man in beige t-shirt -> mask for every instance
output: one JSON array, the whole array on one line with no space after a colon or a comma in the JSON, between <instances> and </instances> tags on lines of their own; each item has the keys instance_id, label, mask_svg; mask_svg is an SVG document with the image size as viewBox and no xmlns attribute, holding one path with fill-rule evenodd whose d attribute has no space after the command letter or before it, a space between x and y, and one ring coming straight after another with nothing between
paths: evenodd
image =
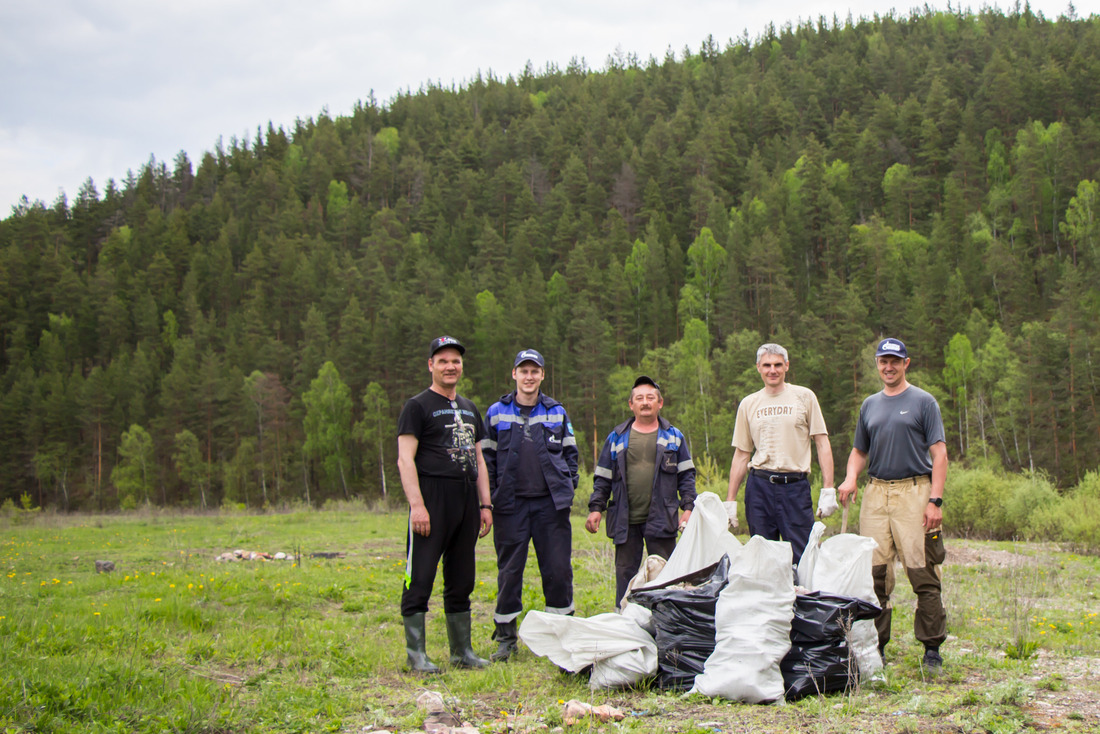
<instances>
[{"instance_id":1,"label":"man in beige t-shirt","mask_svg":"<svg viewBox=\"0 0 1100 734\"><path fill-rule=\"evenodd\" d=\"M810 389L785 383L789 360L787 350L778 344L761 345L757 353L757 367L765 388L744 398L738 407L733 438L734 455L731 464L727 501L732 503L731 524L737 528L736 501L738 490L746 475L745 512L750 534L791 542L794 562L798 562L805 548L814 519L809 479L811 464L811 440L816 447L823 483L818 513L822 517L832 513L837 507L833 476L833 458L825 424L816 396Z\"/></svg>"}]
</instances>

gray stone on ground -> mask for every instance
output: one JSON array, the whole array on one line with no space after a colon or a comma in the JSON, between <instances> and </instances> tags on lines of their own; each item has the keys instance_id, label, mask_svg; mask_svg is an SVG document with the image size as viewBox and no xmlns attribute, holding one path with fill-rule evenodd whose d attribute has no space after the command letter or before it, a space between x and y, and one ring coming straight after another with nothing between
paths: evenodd
<instances>
[{"instance_id":1,"label":"gray stone on ground","mask_svg":"<svg viewBox=\"0 0 1100 734\"><path fill-rule=\"evenodd\" d=\"M444 711L445 707L442 695L436 691L426 690L419 695L416 700L417 707L426 712L432 714Z\"/></svg>"},{"instance_id":2,"label":"gray stone on ground","mask_svg":"<svg viewBox=\"0 0 1100 734\"><path fill-rule=\"evenodd\" d=\"M115 571L115 566L114 562L107 560L95 560L95 568L97 573L107 573Z\"/></svg>"}]
</instances>

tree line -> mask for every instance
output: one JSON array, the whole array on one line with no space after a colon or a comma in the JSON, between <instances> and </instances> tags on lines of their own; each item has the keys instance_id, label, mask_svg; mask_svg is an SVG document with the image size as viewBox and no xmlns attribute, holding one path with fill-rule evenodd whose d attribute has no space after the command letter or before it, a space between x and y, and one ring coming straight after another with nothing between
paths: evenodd
<instances>
[{"instance_id":1,"label":"tree line","mask_svg":"<svg viewBox=\"0 0 1100 734\"><path fill-rule=\"evenodd\" d=\"M817 391L839 459L847 453L860 400L878 387L871 359L873 343L885 334L902 338L914 357L912 379L941 399L952 460L1043 473L1063 488L1097 467L1100 448L1096 353L1099 336L1100 18L1035 16L1026 5L1006 13L989 9L808 21L648 60L617 54L596 71L579 61L499 78L480 75L461 88L428 85L380 104L372 96L345 115L299 119L291 128L259 127L254 138L222 140L195 163L182 151L170 165L152 159L121 181L85 182L72 200L21 202L0 225L0 495L68 509L109 509L142 504L213 506L228 501L253 506L382 494L394 468L395 420L403 400L427 385L426 344L446 332L468 345L462 391L484 408L508 388L512 354L535 347L549 360L545 389L567 405L588 465L607 430L624 417L631 376L642 370L663 383L667 413L687 434L695 452L725 466L737 401L760 386L753 364L758 343L777 340L792 352L791 380Z\"/></svg>"}]
</instances>

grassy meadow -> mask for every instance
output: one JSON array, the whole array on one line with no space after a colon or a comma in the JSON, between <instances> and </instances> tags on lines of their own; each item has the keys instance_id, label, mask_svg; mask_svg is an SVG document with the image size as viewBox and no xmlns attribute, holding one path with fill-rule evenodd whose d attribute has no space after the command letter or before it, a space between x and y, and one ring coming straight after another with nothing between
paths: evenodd
<instances>
[{"instance_id":1,"label":"grassy meadow","mask_svg":"<svg viewBox=\"0 0 1100 734\"><path fill-rule=\"evenodd\" d=\"M562 727L561 703L572 698L619 707L627 716L619 724L581 722L566 731L628 731L995 732L1100 730L1100 558L1065 553L1052 545L950 540L944 587L951 637L943 649L946 666L939 679L925 677L911 632L913 596L901 579L885 681L850 692L777 706L752 706L649 690L589 691L585 679L565 674L523 648L514 660L479 671L450 671L428 679L404 673L403 636L398 604L404 561L405 513L346 505L267 514L180 514L150 510L115 516L69 516L18 511L0 519L0 728L6 732L319 732L417 731L425 719L414 700L425 688L440 691L456 715L487 733ZM574 517L574 560L577 615L609 611L613 599L612 552L607 536L586 534L579 514ZM475 647L485 657L496 645L490 642L496 570L490 537L478 545L478 583L474 596ZM438 663L446 663L446 638L438 582L429 621L429 652ZM300 560L216 563L217 555L235 549L300 554ZM524 589L525 608L541 608L541 593L532 552ZM95 560L113 560L115 572L96 574ZM310 558L314 552L340 552L339 558ZM833 517L829 532L838 532L840 517Z\"/></svg>"}]
</instances>

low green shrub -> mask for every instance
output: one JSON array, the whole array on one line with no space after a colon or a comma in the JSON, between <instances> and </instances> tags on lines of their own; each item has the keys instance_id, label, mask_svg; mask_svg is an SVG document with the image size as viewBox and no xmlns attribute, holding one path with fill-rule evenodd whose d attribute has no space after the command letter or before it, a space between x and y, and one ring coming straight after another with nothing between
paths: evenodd
<instances>
[{"instance_id":1,"label":"low green shrub","mask_svg":"<svg viewBox=\"0 0 1100 734\"><path fill-rule=\"evenodd\" d=\"M949 473L945 493L945 524L950 534L984 538L1012 538L1012 529L1009 522L1007 508L1014 489L1009 478L995 472L992 468L964 469L952 468Z\"/></svg>"}]
</instances>

